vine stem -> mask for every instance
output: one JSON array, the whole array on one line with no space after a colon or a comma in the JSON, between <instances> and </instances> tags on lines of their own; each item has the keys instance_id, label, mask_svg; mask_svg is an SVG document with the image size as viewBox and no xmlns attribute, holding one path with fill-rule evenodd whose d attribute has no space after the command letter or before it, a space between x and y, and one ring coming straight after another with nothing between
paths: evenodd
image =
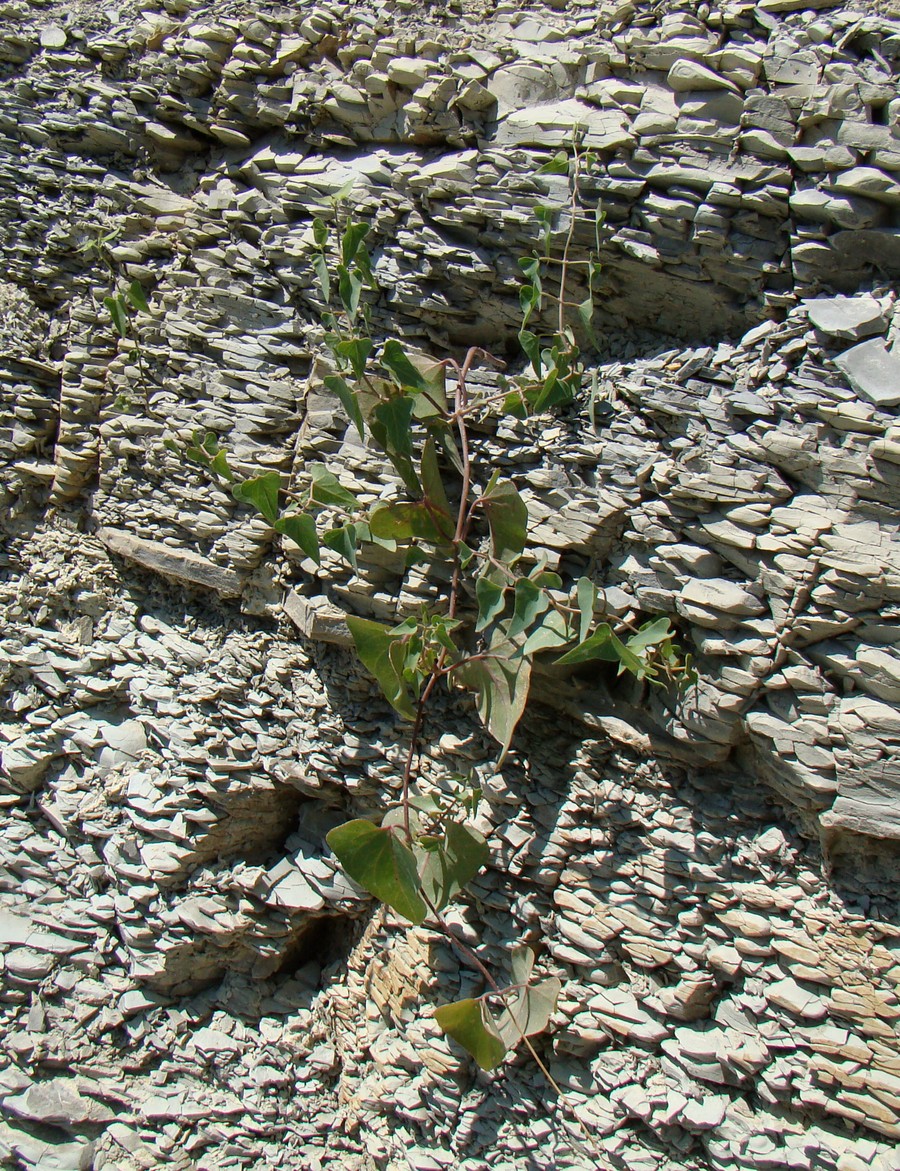
<instances>
[{"instance_id":1,"label":"vine stem","mask_svg":"<svg viewBox=\"0 0 900 1171\"><path fill-rule=\"evenodd\" d=\"M570 222L561 262L560 281L560 296L558 300L558 334L563 338L565 331L565 291L567 283L570 262L569 257L574 236L577 206L578 190L578 181L580 169L580 158L576 144L574 151L574 168L572 176L572 190L570 208Z\"/></svg>"}]
</instances>

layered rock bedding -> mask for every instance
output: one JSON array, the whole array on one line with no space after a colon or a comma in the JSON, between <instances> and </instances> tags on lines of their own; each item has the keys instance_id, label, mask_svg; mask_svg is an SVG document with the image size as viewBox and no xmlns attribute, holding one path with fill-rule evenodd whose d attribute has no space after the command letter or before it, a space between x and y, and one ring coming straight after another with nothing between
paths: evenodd
<instances>
[{"instance_id":1,"label":"layered rock bedding","mask_svg":"<svg viewBox=\"0 0 900 1171\"><path fill-rule=\"evenodd\" d=\"M900 1168L900 632L900 309L900 19L888 8L776 0L691 6L608 3L392 4L51 7L14 1L0 5L0 817L0 1159L12 1169L374 1168L883 1171ZM539 1051L565 1096L557 1102L527 1053L484 1075L436 1027L430 1005L481 989L436 933L403 927L342 875L323 839L346 816L378 815L398 792L405 733L348 647L345 613L399 620L439 591L427 569L390 558L316 566L174 452L198 428L216 432L240 470L278 469L300 486L317 459L374 502L391 482L322 382L323 305L313 274L313 217L349 214L367 222L377 284L372 330L440 358L481 344L516 368L521 258L541 243L535 207L549 208L554 246L572 232L576 257L588 255L600 207L602 338L576 405L526 422L491 414L476 433L477 460L509 474L529 504L531 560L544 556L567 584L589 574L611 616L670 615L700 680L684 694L592 674L545 675L503 767L460 694L442 697L429 714L425 754L433 783L448 785L462 758L478 777L493 861L453 913L454 925L504 972L511 942L531 942L564 991ZM150 304L118 342L102 298L137 279ZM585 162L574 209L563 177L540 173L555 151L579 149Z\"/></svg>"}]
</instances>

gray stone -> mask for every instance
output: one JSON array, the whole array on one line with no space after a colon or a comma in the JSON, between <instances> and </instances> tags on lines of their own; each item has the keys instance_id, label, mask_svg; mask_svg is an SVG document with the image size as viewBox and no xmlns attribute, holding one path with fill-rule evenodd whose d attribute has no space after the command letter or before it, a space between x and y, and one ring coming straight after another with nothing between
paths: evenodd
<instances>
[{"instance_id":1,"label":"gray stone","mask_svg":"<svg viewBox=\"0 0 900 1171\"><path fill-rule=\"evenodd\" d=\"M883 340L879 338L860 343L834 359L835 364L845 375L850 385L858 394L879 407L886 408L900 405L900 358L888 350Z\"/></svg>"},{"instance_id":2,"label":"gray stone","mask_svg":"<svg viewBox=\"0 0 900 1171\"><path fill-rule=\"evenodd\" d=\"M145 568L186 585L211 589L223 597L235 597L240 594L244 583L243 577L234 571L215 564L191 552L175 550L159 542L140 538L126 532L108 528L101 528L97 535L101 542L113 553L135 562Z\"/></svg>"},{"instance_id":3,"label":"gray stone","mask_svg":"<svg viewBox=\"0 0 900 1171\"><path fill-rule=\"evenodd\" d=\"M820 331L831 336L849 340L859 340L885 331L887 325L882 308L874 298L869 296L859 296L853 297L839 296L831 298L819 298L805 302L810 322Z\"/></svg>"}]
</instances>

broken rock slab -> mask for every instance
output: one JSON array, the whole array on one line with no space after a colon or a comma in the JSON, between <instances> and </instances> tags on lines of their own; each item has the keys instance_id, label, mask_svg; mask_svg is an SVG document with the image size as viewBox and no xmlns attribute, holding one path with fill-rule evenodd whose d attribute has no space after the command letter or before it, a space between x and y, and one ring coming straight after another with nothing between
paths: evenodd
<instances>
[{"instance_id":1,"label":"broken rock slab","mask_svg":"<svg viewBox=\"0 0 900 1171\"><path fill-rule=\"evenodd\" d=\"M858 341L876 334L883 334L886 327L885 317L879 302L871 296L864 295L854 297L840 296L810 300L806 302L810 322L820 331L832 337Z\"/></svg>"},{"instance_id":2,"label":"broken rock slab","mask_svg":"<svg viewBox=\"0 0 900 1171\"><path fill-rule=\"evenodd\" d=\"M174 550L160 542L143 539L112 528L101 528L96 535L109 551L162 575L189 586L199 586L211 589L223 597L236 597L240 595L243 585L243 577L234 571L218 565L198 555L186 550Z\"/></svg>"},{"instance_id":3,"label":"broken rock slab","mask_svg":"<svg viewBox=\"0 0 900 1171\"><path fill-rule=\"evenodd\" d=\"M900 404L900 359L889 350L881 338L873 338L854 347L834 359L836 365L845 375L852 388L861 396L878 407L886 408Z\"/></svg>"}]
</instances>

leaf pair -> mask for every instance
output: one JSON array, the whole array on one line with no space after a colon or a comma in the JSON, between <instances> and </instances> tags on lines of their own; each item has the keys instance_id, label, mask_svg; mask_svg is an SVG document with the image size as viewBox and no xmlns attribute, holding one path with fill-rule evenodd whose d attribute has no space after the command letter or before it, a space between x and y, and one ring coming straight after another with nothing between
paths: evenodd
<instances>
[{"instance_id":1,"label":"leaf pair","mask_svg":"<svg viewBox=\"0 0 900 1171\"><path fill-rule=\"evenodd\" d=\"M516 983L502 993L504 1006L499 1016L495 1018L489 1008L485 997L466 999L442 1006L435 1011L435 1019L444 1031L471 1054L481 1068L489 1070L499 1065L509 1051L525 1038L541 1032L546 1028L555 1009L561 986L557 978L551 977L529 986L534 957L530 947L521 947L513 955L513 978Z\"/></svg>"}]
</instances>

